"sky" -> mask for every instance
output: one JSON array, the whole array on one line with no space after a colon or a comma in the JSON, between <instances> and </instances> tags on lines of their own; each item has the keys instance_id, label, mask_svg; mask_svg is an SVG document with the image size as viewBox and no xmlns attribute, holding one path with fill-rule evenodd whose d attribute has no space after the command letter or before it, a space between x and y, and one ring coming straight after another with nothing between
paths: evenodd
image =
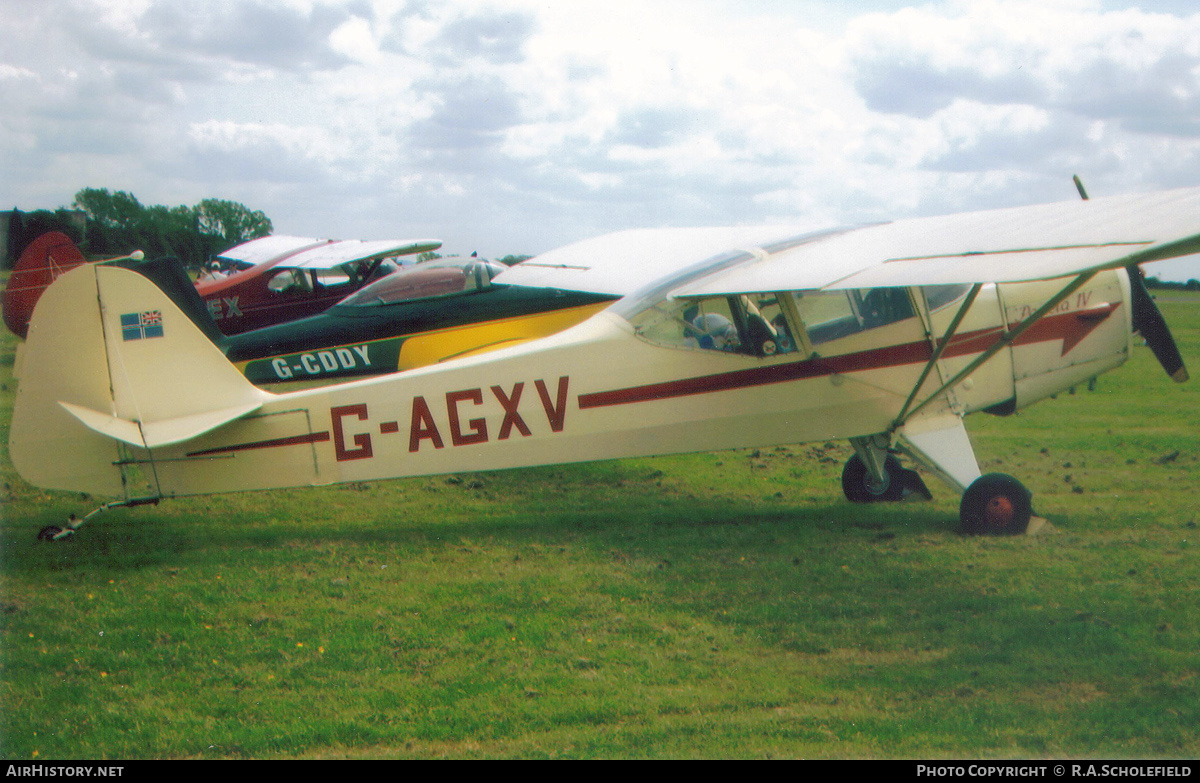
<instances>
[{"instance_id":1,"label":"sky","mask_svg":"<svg viewBox=\"0 0 1200 783\"><path fill-rule=\"evenodd\" d=\"M362 239L437 237L453 253L533 254L598 234L633 227L774 224L816 228L1079 198L1071 177L1079 174L1092 197L1200 185L1200 14L1192 0L1149 2L1110 0L950 0L917 4L884 0L268 0L0 0L0 206L28 210L68 206L82 187L128 191L146 205L193 205L206 198L228 199L267 213L279 234ZM1151 265L1163 279L1200 279L1200 259Z\"/></svg>"}]
</instances>

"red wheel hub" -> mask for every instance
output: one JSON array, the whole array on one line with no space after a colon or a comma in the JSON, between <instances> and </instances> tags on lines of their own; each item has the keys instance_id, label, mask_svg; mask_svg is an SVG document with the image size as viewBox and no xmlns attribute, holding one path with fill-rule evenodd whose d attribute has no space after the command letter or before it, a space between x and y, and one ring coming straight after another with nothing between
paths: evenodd
<instances>
[{"instance_id":1,"label":"red wheel hub","mask_svg":"<svg viewBox=\"0 0 1200 783\"><path fill-rule=\"evenodd\" d=\"M1007 496L999 495L989 499L984 510L984 520L988 527L994 529L1004 529L1012 523L1015 514L1012 501Z\"/></svg>"}]
</instances>

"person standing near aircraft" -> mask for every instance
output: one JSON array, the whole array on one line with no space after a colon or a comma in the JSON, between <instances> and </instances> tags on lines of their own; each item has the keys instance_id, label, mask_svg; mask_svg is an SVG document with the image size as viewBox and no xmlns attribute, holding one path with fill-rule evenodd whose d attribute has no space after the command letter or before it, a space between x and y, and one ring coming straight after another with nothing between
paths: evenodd
<instances>
[{"instance_id":1,"label":"person standing near aircraft","mask_svg":"<svg viewBox=\"0 0 1200 783\"><path fill-rule=\"evenodd\" d=\"M224 279L229 275L222 269L221 265L218 261L214 260L209 265L206 271L200 276L199 280L204 281L216 281Z\"/></svg>"}]
</instances>

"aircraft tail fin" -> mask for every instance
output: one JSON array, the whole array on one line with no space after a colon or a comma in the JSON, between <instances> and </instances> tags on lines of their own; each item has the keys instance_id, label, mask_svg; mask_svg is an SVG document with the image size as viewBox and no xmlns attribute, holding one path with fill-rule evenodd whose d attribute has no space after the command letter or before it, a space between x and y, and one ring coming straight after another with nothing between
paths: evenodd
<instances>
[{"instance_id":1,"label":"aircraft tail fin","mask_svg":"<svg viewBox=\"0 0 1200 783\"><path fill-rule=\"evenodd\" d=\"M79 475L95 476L94 492L119 494L121 476L116 451L123 444L145 450L190 440L258 409L271 395L253 386L163 290L141 274L114 265L87 265L65 273L46 290L30 324L10 436L10 454L19 472L32 483L48 488L79 488Z\"/></svg>"},{"instance_id":2,"label":"aircraft tail fin","mask_svg":"<svg viewBox=\"0 0 1200 783\"><path fill-rule=\"evenodd\" d=\"M154 282L206 337L218 346L223 348L226 341L225 337L180 261L174 257L167 256L153 259L122 259L111 264L133 270Z\"/></svg>"}]
</instances>

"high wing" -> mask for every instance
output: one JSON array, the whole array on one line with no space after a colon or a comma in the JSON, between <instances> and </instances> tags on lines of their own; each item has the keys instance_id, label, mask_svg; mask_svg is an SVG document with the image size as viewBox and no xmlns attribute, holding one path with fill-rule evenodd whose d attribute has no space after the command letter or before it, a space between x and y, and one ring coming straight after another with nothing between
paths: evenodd
<instances>
[{"instance_id":1,"label":"high wing","mask_svg":"<svg viewBox=\"0 0 1200 783\"><path fill-rule=\"evenodd\" d=\"M441 247L442 241L434 239L369 240L333 240L281 235L273 235L245 242L222 253L218 258L235 262L242 268L281 259L281 266L314 269L331 269L350 262L396 255L404 255L432 251Z\"/></svg>"},{"instance_id":2,"label":"high wing","mask_svg":"<svg viewBox=\"0 0 1200 783\"><path fill-rule=\"evenodd\" d=\"M590 292L599 294L626 295L699 262L732 249L754 248L800 234L802 227L781 225L736 227L650 228L624 230L581 241L543 253L508 269L494 279L495 283Z\"/></svg>"},{"instance_id":3,"label":"high wing","mask_svg":"<svg viewBox=\"0 0 1200 783\"><path fill-rule=\"evenodd\" d=\"M310 269L332 269L347 263L396 255L406 255L431 251L442 247L442 241L434 239L406 239L402 240L345 240L327 243L301 251L289 257L285 265L291 267Z\"/></svg>"},{"instance_id":4,"label":"high wing","mask_svg":"<svg viewBox=\"0 0 1200 783\"><path fill-rule=\"evenodd\" d=\"M243 243L231 248L220 254L218 258L234 262L243 267L253 266L298 251L332 243L335 240L291 236L287 235L270 235Z\"/></svg>"},{"instance_id":5,"label":"high wing","mask_svg":"<svg viewBox=\"0 0 1200 783\"><path fill-rule=\"evenodd\" d=\"M1200 213L1200 187L1178 190L904 220L762 246L756 257L675 289L673 296L687 297L779 291L825 290L1044 280L1200 253L1200 234L1196 233L1196 215Z\"/></svg>"}]
</instances>

